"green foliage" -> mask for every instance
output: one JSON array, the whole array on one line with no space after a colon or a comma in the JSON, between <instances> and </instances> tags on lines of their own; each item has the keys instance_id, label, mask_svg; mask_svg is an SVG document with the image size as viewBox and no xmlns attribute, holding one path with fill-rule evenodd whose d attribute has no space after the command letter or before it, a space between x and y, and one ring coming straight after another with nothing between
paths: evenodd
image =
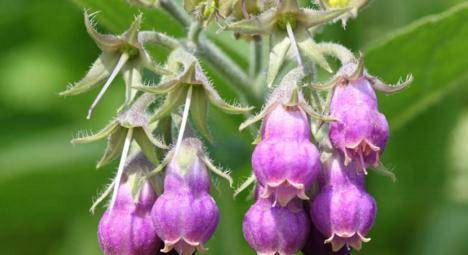
<instances>
[{"instance_id":1,"label":"green foliage","mask_svg":"<svg viewBox=\"0 0 468 255\"><path fill-rule=\"evenodd\" d=\"M93 197L104 187L116 166L112 165L96 172L94 166L106 143L72 147L68 142L79 128L93 127L95 131L106 123L122 99L122 91L118 89L110 90L92 121L85 121L85 106L89 105L91 98L86 96L65 99L55 96L68 83L79 79L98 55L98 50L86 34L82 19L82 7L98 12L99 30L117 33L124 31L140 10L136 7L129 7L125 0L73 0L80 8L67 1L22 1L12 3L0 2L0 30L4 31L0 64L0 120L2 124L0 128L0 201L0 232L1 254L99 254L95 232L101 211L91 216L88 211ZM396 184L371 172L368 185L378 202L379 212L370 242L360 254L463 255L468 248L466 244L468 203L452 200L450 180L454 178L452 159L452 131L461 115L468 110L466 102L468 90L461 88L467 81L468 54L465 47L468 37L468 5L464 3L443 13L423 19L371 44L366 51L366 65L370 73L392 83L411 72L416 80L407 90L396 95L381 97L382 109L389 117L393 131L389 146L383 160L398 175ZM344 45L363 45L370 38L378 39L391 29L427 14L440 11L459 1L435 1L412 0L403 2L393 1L376 1L356 20L351 20L347 31L336 28L319 36L326 38L339 38ZM210 107L208 122L214 141L209 150L214 162L233 170L233 176L238 183L247 177L250 170L251 135L247 132L238 133L237 128L243 117L227 116ZM221 222L213 238L208 244L210 254L253 254L242 238L241 223L243 215L252 201L245 201L246 193L235 199L230 196L234 192L221 180L213 192L221 210ZM180 37L184 32L182 27L161 10L144 10L143 29L154 29ZM223 34L216 42L239 63L245 67L248 47L245 43L239 42L241 50L235 47L230 34ZM209 74L222 96L233 99L234 93L220 75L209 70ZM112 87L122 89L121 83ZM163 54L158 53L155 58L160 59Z\"/></svg>"},{"instance_id":2,"label":"green foliage","mask_svg":"<svg viewBox=\"0 0 468 255\"><path fill-rule=\"evenodd\" d=\"M381 98L380 101L385 111L390 117L389 121L392 127L398 129L417 115L426 110L429 106L442 100L447 94L466 82L468 78L468 58L464 55L466 50L466 44L468 40L468 25L465 21L468 16L468 4L464 3L441 14L433 15L424 18L391 34L384 39L376 43L366 51L366 65L371 73L375 74L389 81L396 81L403 75L410 72L414 75L415 81L409 89L397 95Z\"/></svg>"}]
</instances>

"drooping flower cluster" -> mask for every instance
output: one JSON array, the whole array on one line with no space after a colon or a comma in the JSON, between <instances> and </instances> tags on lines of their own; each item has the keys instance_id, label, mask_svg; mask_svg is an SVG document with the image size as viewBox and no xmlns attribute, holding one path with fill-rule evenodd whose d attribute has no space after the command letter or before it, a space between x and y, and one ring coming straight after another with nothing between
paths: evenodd
<instances>
[{"instance_id":1,"label":"drooping flower cluster","mask_svg":"<svg viewBox=\"0 0 468 255\"><path fill-rule=\"evenodd\" d=\"M238 85L241 99L258 104L263 95L261 91L275 87L262 112L242 124L240 130L261 120L261 126L252 157L253 176L236 193L256 181L255 202L246 214L242 226L247 243L260 255L292 255L301 251L305 254L350 254L351 248L360 249L363 242L369 241L368 235L376 216L376 202L364 189L366 169L375 168L384 173L380 158L385 149L389 135L389 124L379 109L375 90L391 93L405 88L413 79L391 87L366 72L362 58L357 60L353 53L340 44L315 41L314 32L326 24L342 20L343 25L367 4L368 0L316 0L313 8L303 6L296 0L184 0L183 7L171 0L128 0L142 8L162 8L187 28L187 38L179 39L157 32L141 30L142 14L138 15L128 30L119 35L101 34L95 28L92 14L84 13L86 29L102 52L83 79L67 89L61 95L76 95L90 90L106 80L88 112L88 118L118 74L122 73L125 85L125 99L112 121L98 133L74 139L72 143L85 143L107 138L107 149L97 166L103 166L120 156L120 162L113 182L94 204L92 210L111 193L111 201L99 224L98 239L105 255L193 254L206 251L204 246L214 233L220 217L218 208L210 192L211 181L208 169L232 183L230 176L213 165L204 152L201 140L195 138L194 129L210 141L214 139L207 124L209 104L229 113L245 113L253 108L228 104L217 91L202 67L209 66L221 74L227 83ZM235 37L252 41L252 59L248 74L211 41L203 29L216 21L222 30L234 31ZM333 70L327 59L328 55L341 61L341 68L327 84L316 84L316 67L332 74ZM158 66L144 46L148 44L162 46L170 51L164 66ZM261 70L263 41L266 36L269 40L269 56L265 70ZM158 76L158 84L144 84L144 69ZM130 161L126 160L134 151L136 156ZM260 83L265 89L256 89Z\"/></svg>"},{"instance_id":2,"label":"drooping flower cluster","mask_svg":"<svg viewBox=\"0 0 468 255\"><path fill-rule=\"evenodd\" d=\"M163 254L176 252L181 255L191 255L196 250L200 252L206 251L204 245L211 237L219 221L219 212L214 200L210 195L210 177L207 169L215 170L219 174L224 174L215 168L203 152L201 141L195 138L185 138L179 148L173 148L168 154L165 162L157 168L162 168L167 164L164 181L164 192L158 198L155 191L158 184L153 178L140 175L148 170L152 164L146 158L143 153L139 154L126 166L114 205L107 210L100 221L98 235L101 248L106 255L135 255L139 254L146 255ZM222 177L230 178L226 175Z\"/></svg>"},{"instance_id":3,"label":"drooping flower cluster","mask_svg":"<svg viewBox=\"0 0 468 255\"><path fill-rule=\"evenodd\" d=\"M320 116L313 112L312 107L306 103L298 85L303 77L301 69L294 69L287 74L262 112L241 126L241 129L258 120L263 119L258 143L252 155L252 165L258 185L258 200L246 214L243 227L246 240L258 254L294 254L302 249L307 254L346 254L351 247L360 250L362 242L371 241L367 236L374 222L376 215L376 202L365 190L365 169L370 166L378 167L381 163L379 157L383 151L388 135L388 126L385 116L378 111L374 87L389 92L401 89L403 85L391 87L383 85L363 71L362 62L355 61L343 65L332 83L330 94L331 99L329 116ZM310 123L306 113L320 121L329 120L329 135L321 139L322 157L311 141ZM309 216L313 224L312 233L308 242L304 244L309 227L308 218L302 218L305 214L299 199L308 200L315 182L319 191L310 199ZM348 146L347 142L354 145L357 141L360 146Z\"/></svg>"},{"instance_id":4,"label":"drooping flower cluster","mask_svg":"<svg viewBox=\"0 0 468 255\"><path fill-rule=\"evenodd\" d=\"M271 99L263 111L248 124L254 123L252 121L263 119L260 137L261 141L257 144L252 156L252 164L258 184L258 200L249 210L244 219L243 227L244 235L250 246L260 254L294 254L300 251L308 237L310 222L300 200L308 200L306 191L310 189L320 171L320 156L317 149L310 139L310 127L307 112L312 113L300 92L294 87L295 83L300 77L300 70L294 70L285 77L283 84L274 91Z\"/></svg>"}]
</instances>

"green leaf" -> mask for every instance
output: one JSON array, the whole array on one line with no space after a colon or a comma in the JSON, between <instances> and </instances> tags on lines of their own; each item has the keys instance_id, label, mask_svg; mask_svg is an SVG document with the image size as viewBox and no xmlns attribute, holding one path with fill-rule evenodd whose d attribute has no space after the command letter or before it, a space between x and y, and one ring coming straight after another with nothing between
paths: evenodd
<instances>
[{"instance_id":1,"label":"green leaf","mask_svg":"<svg viewBox=\"0 0 468 255\"><path fill-rule=\"evenodd\" d=\"M466 82L468 78L467 68L468 64L468 52L465 47L468 40L468 3L466 2L443 13L426 17L392 34L387 38L371 46L366 52L366 66L371 74L380 76L390 84L411 72L414 76L414 82L410 87L400 94L379 98L384 112L388 116L392 128L397 129L402 127L413 118L432 105L445 98L448 93Z\"/></svg>"}]
</instances>

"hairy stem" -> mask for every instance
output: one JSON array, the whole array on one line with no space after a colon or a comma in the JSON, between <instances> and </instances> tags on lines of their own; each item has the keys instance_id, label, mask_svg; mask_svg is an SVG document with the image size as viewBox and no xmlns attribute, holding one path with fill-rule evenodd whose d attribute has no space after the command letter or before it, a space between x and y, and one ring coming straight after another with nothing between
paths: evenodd
<instances>
[{"instance_id":1,"label":"hairy stem","mask_svg":"<svg viewBox=\"0 0 468 255\"><path fill-rule=\"evenodd\" d=\"M244 70L227 55L201 31L198 37L197 45L201 56L206 59L213 68L220 74L225 77L229 84L234 87L237 93L242 95L247 98L249 102L257 102L261 100L261 95L254 94L253 83ZM192 25L192 18L176 3L172 0L160 0L160 6L179 22L179 23L188 28Z\"/></svg>"},{"instance_id":2,"label":"hairy stem","mask_svg":"<svg viewBox=\"0 0 468 255\"><path fill-rule=\"evenodd\" d=\"M226 80L234 87L237 93L247 98L247 100L251 102L255 102L260 100L260 95L256 95L254 92L253 87L254 82L250 80L246 73L228 56L222 52L217 45L210 40L202 33L199 38L199 50L202 57L206 59L215 70L223 76L227 78Z\"/></svg>"},{"instance_id":3,"label":"hairy stem","mask_svg":"<svg viewBox=\"0 0 468 255\"><path fill-rule=\"evenodd\" d=\"M118 169L114 183L114 188L109 210L111 215L117 198L121 180L125 166L127 159L133 135L133 130L131 127L127 132L126 138L124 144L120 161Z\"/></svg>"},{"instance_id":4,"label":"hairy stem","mask_svg":"<svg viewBox=\"0 0 468 255\"><path fill-rule=\"evenodd\" d=\"M107 90L110 86L112 82L117 75L125 64L129 58L129 54L123 53L119 59L117 65L115 66L113 71L103 87L96 98L95 99L92 104L88 111L87 118L88 119L90 119L94 109L97 105ZM128 103L127 101L126 104Z\"/></svg>"},{"instance_id":5,"label":"hairy stem","mask_svg":"<svg viewBox=\"0 0 468 255\"><path fill-rule=\"evenodd\" d=\"M165 10L175 19L185 27L189 27L192 22L191 17L173 0L160 0L159 3L161 7Z\"/></svg>"},{"instance_id":6,"label":"hairy stem","mask_svg":"<svg viewBox=\"0 0 468 255\"><path fill-rule=\"evenodd\" d=\"M174 157L177 157L177 154L182 142L184 136L186 125L187 125L188 117L189 112L191 103L193 87L191 85L188 90L187 94L183 112L182 119L176 144L176 146L174 152Z\"/></svg>"},{"instance_id":7,"label":"hairy stem","mask_svg":"<svg viewBox=\"0 0 468 255\"><path fill-rule=\"evenodd\" d=\"M261 37L257 36L251 43L251 54L250 58L249 75L254 81L260 72L262 59L262 45L263 47Z\"/></svg>"}]
</instances>

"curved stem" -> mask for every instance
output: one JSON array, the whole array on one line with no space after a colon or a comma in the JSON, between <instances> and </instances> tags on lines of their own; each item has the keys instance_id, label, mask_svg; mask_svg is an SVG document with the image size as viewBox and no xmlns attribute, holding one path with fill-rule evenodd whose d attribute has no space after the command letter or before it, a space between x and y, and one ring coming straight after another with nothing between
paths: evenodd
<instances>
[{"instance_id":1,"label":"curved stem","mask_svg":"<svg viewBox=\"0 0 468 255\"><path fill-rule=\"evenodd\" d=\"M321 51L325 54L333 56L337 58L341 63L341 64L345 64L356 60L356 58L350 50L345 47L341 45L336 43L332 43L328 42L329 43L319 43L318 45Z\"/></svg>"},{"instance_id":2,"label":"curved stem","mask_svg":"<svg viewBox=\"0 0 468 255\"><path fill-rule=\"evenodd\" d=\"M181 24L186 27L189 27L192 21L190 16L186 13L184 9L182 8L177 4L176 4L174 0L159 0L159 2L160 6L164 9Z\"/></svg>"},{"instance_id":3,"label":"curved stem","mask_svg":"<svg viewBox=\"0 0 468 255\"><path fill-rule=\"evenodd\" d=\"M254 82L250 80L247 74L229 57L219 48L216 44L209 40L205 34L201 34L199 38L198 43L199 51L202 57L206 59L215 70L222 75L227 78L226 80L236 89L237 94L241 94L245 97L250 101L257 102L261 99L261 95L255 94L253 87Z\"/></svg>"},{"instance_id":4,"label":"curved stem","mask_svg":"<svg viewBox=\"0 0 468 255\"><path fill-rule=\"evenodd\" d=\"M176 157L184 136L185 130L187 123L189 111L190 109L192 94L193 87L191 86L190 86L188 91L187 94L183 112L181 124L179 131L179 132L176 145L174 152L174 157Z\"/></svg>"},{"instance_id":5,"label":"curved stem","mask_svg":"<svg viewBox=\"0 0 468 255\"><path fill-rule=\"evenodd\" d=\"M258 36L257 35L251 43L251 54L250 58L249 75L254 81L259 73L261 68L262 56L262 45L262 41L261 37Z\"/></svg>"},{"instance_id":6,"label":"curved stem","mask_svg":"<svg viewBox=\"0 0 468 255\"><path fill-rule=\"evenodd\" d=\"M228 56L214 43L201 30L196 43L201 56L206 59L213 68L219 73L224 76L231 86L235 89L236 93L245 97L251 102L259 102L262 96L255 92L253 84L255 83L250 80L248 76L244 70ZM160 0L160 6L172 16L181 24L187 28L189 28L192 23L191 17L173 0Z\"/></svg>"},{"instance_id":7,"label":"curved stem","mask_svg":"<svg viewBox=\"0 0 468 255\"><path fill-rule=\"evenodd\" d=\"M93 111L96 106L99 102L107 90L110 86L112 82L125 64L129 58L129 54L123 53L118 61L118 62L110 76L101 90L98 95L93 102L91 106L88 111L87 118L88 119L90 119Z\"/></svg>"},{"instance_id":8,"label":"curved stem","mask_svg":"<svg viewBox=\"0 0 468 255\"><path fill-rule=\"evenodd\" d=\"M114 183L114 188L112 197L110 205L110 214L112 214L112 211L116 201L118 193L123 172L128 155L132 139L133 134L133 130L134 129L130 128L127 133L125 140L119 165L118 169Z\"/></svg>"}]
</instances>

